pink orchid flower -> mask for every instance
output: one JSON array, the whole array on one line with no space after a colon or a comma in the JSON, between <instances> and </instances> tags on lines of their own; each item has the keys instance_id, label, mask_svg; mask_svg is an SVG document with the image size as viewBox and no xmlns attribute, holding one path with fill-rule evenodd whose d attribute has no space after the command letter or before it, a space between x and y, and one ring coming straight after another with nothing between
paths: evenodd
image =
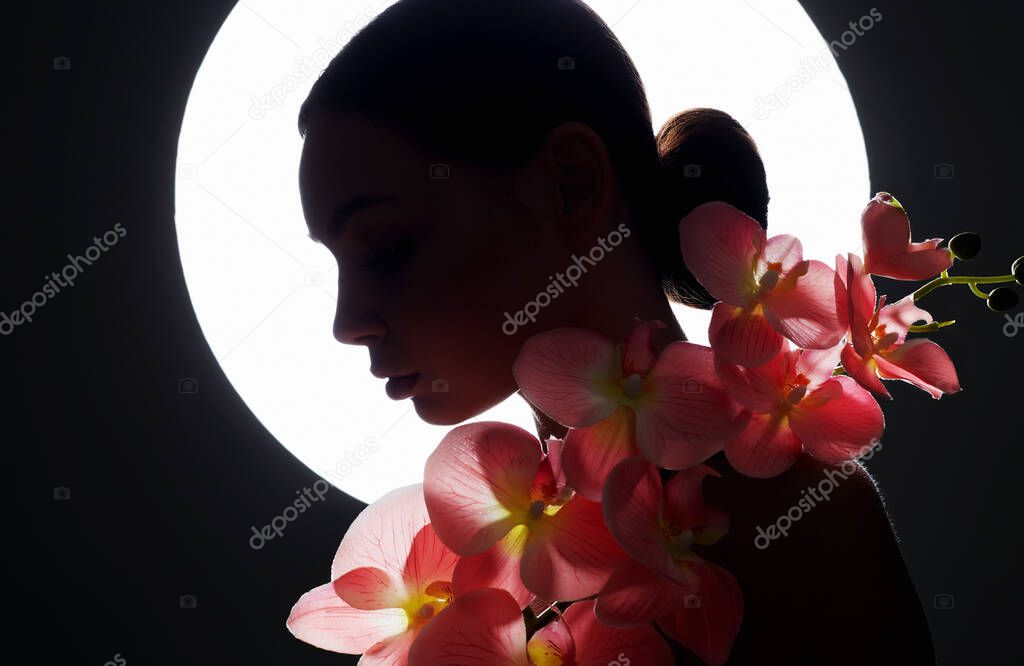
<instances>
[{"instance_id":1,"label":"pink orchid flower","mask_svg":"<svg viewBox=\"0 0 1024 666\"><path fill-rule=\"evenodd\" d=\"M628 627L656 620L663 630L710 664L723 664L728 657L742 620L743 598L738 583L728 571L703 559L693 551L693 545L708 546L719 541L728 532L729 518L724 512L705 506L701 486L706 475L720 476L715 470L703 465L681 471L663 486L657 468L641 458L633 457L622 462L612 471L605 489L603 505L607 523L614 536L632 559L618 568L599 595L596 604L596 616L605 624Z\"/></svg>"},{"instance_id":2,"label":"pink orchid flower","mask_svg":"<svg viewBox=\"0 0 1024 666\"><path fill-rule=\"evenodd\" d=\"M910 325L918 321L929 323L933 321L930 313L917 307L912 296L908 296L895 303L886 305L884 295L876 302L875 286L858 256L849 253L847 260L837 254L835 287L840 320L849 327L849 343L842 348L841 361L846 372L864 387L886 397L892 398L880 379L906 381L924 390L937 399L945 393L953 393L960 390L957 374L951 359L939 345L923 338L907 340Z\"/></svg>"},{"instance_id":3,"label":"pink orchid flower","mask_svg":"<svg viewBox=\"0 0 1024 666\"><path fill-rule=\"evenodd\" d=\"M459 426L450 431L427 461L425 472L425 499L433 527L442 541L467 562L456 571L456 597L464 567L475 585L504 589L523 604L522 587L545 600L575 600L598 593L615 567L627 558L605 527L600 504L575 495L556 480L560 477L534 436L517 426L496 422L479 422Z\"/></svg>"},{"instance_id":4,"label":"pink orchid flower","mask_svg":"<svg viewBox=\"0 0 1024 666\"><path fill-rule=\"evenodd\" d=\"M942 239L937 238L918 243L911 242L911 229L906 209L888 192L879 192L867 205L862 214L862 229L864 248L864 268L867 273L903 280L926 280L941 273L952 265L953 257L949 250L937 248Z\"/></svg>"},{"instance_id":5,"label":"pink orchid flower","mask_svg":"<svg viewBox=\"0 0 1024 666\"><path fill-rule=\"evenodd\" d=\"M802 348L819 349L833 347L843 337L835 309L832 269L821 261L803 259L802 245L798 239L787 234L769 237L756 221L727 203L717 201L701 204L679 222L680 244L685 263L696 278L719 301L713 309L709 338L714 352L732 363L752 367L765 363L776 355L786 337Z\"/></svg>"},{"instance_id":6,"label":"pink orchid flower","mask_svg":"<svg viewBox=\"0 0 1024 666\"><path fill-rule=\"evenodd\" d=\"M458 557L438 539L431 526L424 501L422 483L392 491L362 511L352 524L342 540L332 565L331 582L313 589L302 596L294 606L287 621L287 627L296 638L326 650L349 654L362 654L360 666L393 666L406 664L410 648L417 642L423 629L445 613L452 600L451 582ZM474 628L480 632L489 631L487 616L480 616ZM435 640L455 640L454 636L440 635Z\"/></svg>"},{"instance_id":7,"label":"pink orchid flower","mask_svg":"<svg viewBox=\"0 0 1024 666\"><path fill-rule=\"evenodd\" d=\"M612 663L621 666L665 665L673 663L672 653L665 641L649 624L626 629L613 627L599 623L594 611L595 601L581 601L573 604L556 620L539 629L531 638L528 644L528 652L532 666L607 666Z\"/></svg>"},{"instance_id":8,"label":"pink orchid flower","mask_svg":"<svg viewBox=\"0 0 1024 666\"><path fill-rule=\"evenodd\" d=\"M479 589L455 598L454 602L433 621L426 625L410 650L409 666L529 666L526 648L526 629L519 605L506 591L495 589Z\"/></svg>"},{"instance_id":9,"label":"pink orchid flower","mask_svg":"<svg viewBox=\"0 0 1024 666\"><path fill-rule=\"evenodd\" d=\"M712 349L687 342L672 342L655 357L651 344L653 332L666 326L660 321L641 322L638 318L624 345L618 346L601 334L584 329L564 328L541 333L527 340L513 366L513 373L523 395L536 407L561 424L572 428L565 437L564 468L569 485L585 498L598 502L607 474L620 460L640 453L663 468L680 469L696 465L722 449L725 441L738 430L732 420L738 411L716 377Z\"/></svg>"},{"instance_id":10,"label":"pink orchid flower","mask_svg":"<svg viewBox=\"0 0 1024 666\"><path fill-rule=\"evenodd\" d=\"M744 407L749 419L743 433L725 446L726 457L736 470L748 476L766 478L778 475L791 467L804 450L817 459L828 462L842 462L856 457L869 449L873 442L880 438L884 427L884 418L880 407L871 394L849 376L832 376L840 356L842 344L827 350L782 349L769 363L753 368L740 367L716 358L719 375L732 396Z\"/></svg>"}]
</instances>

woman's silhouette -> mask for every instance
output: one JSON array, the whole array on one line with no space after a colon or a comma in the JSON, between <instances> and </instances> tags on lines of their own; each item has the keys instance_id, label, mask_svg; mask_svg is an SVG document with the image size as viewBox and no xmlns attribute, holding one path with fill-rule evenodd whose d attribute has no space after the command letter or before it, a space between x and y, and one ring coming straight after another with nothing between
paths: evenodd
<instances>
[{"instance_id":1,"label":"woman's silhouette","mask_svg":"<svg viewBox=\"0 0 1024 666\"><path fill-rule=\"evenodd\" d=\"M714 301L684 266L679 250L678 221L697 204L718 199L729 202L766 226L768 196L764 169L753 140L729 115L709 108L678 113L655 135L640 75L607 24L579 0L403 0L390 7L352 39L323 72L301 109L298 127L305 140L300 169L301 202L311 234L339 260L339 292L334 332L339 341L368 347L373 375L390 378L386 390L393 399L411 398L420 417L431 424L455 425L492 407L517 390L510 368L525 339L542 331L567 326L594 329L617 341L625 338L636 317L668 323L655 338L656 349L685 338L669 306L669 299L706 310ZM803 517L784 538L763 549L754 546L758 527L772 524L833 466L806 457L781 476L765 480L738 475L720 454L709 461L724 477L706 486L709 497L732 515L730 534L714 549L714 560L736 574L747 604L730 664L933 664L934 658L925 617L874 484L864 470L838 484L829 501ZM632 233L570 286L565 286L510 335L503 323L622 223ZM565 430L535 409L539 436L562 436ZM677 663L699 663L680 647Z\"/></svg>"}]
</instances>

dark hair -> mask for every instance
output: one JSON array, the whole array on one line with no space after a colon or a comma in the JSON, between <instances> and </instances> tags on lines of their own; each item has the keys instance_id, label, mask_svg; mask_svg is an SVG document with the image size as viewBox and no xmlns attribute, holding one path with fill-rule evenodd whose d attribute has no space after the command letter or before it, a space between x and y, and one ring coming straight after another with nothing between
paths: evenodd
<instances>
[{"instance_id":1,"label":"dark hair","mask_svg":"<svg viewBox=\"0 0 1024 666\"><path fill-rule=\"evenodd\" d=\"M299 132L304 138L310 113L315 107L354 112L388 127L436 154L500 169L520 166L536 155L551 128L570 120L587 124L603 139L634 225L660 273L667 296L678 302L705 309L715 302L684 266L678 247L678 220L697 204L713 200L728 201L764 224L767 195L764 172L753 141L727 114L709 109L694 109L673 117L655 138L643 83L630 57L605 22L581 0L399 0L357 33L321 74L299 111ZM700 165L700 176L696 178L687 165Z\"/></svg>"}]
</instances>

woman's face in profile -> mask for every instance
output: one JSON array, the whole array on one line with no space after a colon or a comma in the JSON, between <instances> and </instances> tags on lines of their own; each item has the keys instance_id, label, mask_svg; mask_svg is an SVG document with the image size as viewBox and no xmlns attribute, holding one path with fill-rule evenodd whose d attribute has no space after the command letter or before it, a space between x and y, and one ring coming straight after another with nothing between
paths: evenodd
<instances>
[{"instance_id":1,"label":"woman's face in profile","mask_svg":"<svg viewBox=\"0 0 1024 666\"><path fill-rule=\"evenodd\" d=\"M524 339L541 329L539 324L526 325L510 336L505 313L514 314L544 289L554 271L564 268L573 251L556 234L559 225L546 221L543 204L525 203L545 200L536 189L541 168L528 167L513 177L463 163L447 162L447 172L432 174L432 166L446 161L422 151L395 131L370 123L360 115L318 109L311 114L300 164L300 193L310 235L329 249L337 260L339 277L334 333L339 342L367 346L374 376L388 378L387 393L394 399L412 398L420 418L441 426L461 422L502 401L516 389L510 367ZM566 294L539 313L544 329L560 323L574 298Z\"/></svg>"}]
</instances>

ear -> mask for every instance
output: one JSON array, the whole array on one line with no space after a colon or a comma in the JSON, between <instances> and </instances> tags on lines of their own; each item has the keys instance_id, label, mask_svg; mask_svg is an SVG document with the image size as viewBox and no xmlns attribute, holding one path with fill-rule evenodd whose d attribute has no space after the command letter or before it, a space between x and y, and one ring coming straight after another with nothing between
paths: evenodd
<instances>
[{"instance_id":1,"label":"ear","mask_svg":"<svg viewBox=\"0 0 1024 666\"><path fill-rule=\"evenodd\" d=\"M564 237L567 247L577 246L581 241L590 245L609 223L615 204L618 185L604 141L592 128L581 122L570 121L559 124L549 132L536 158L518 174L515 190L516 196L523 205L555 223L556 233Z\"/></svg>"},{"instance_id":2,"label":"ear","mask_svg":"<svg viewBox=\"0 0 1024 666\"><path fill-rule=\"evenodd\" d=\"M588 125L575 121L569 121L556 126L549 134L543 150L546 165L556 185L561 206L559 211L568 227L582 231L598 231L611 210L617 185L609 155L603 139Z\"/></svg>"}]
</instances>

